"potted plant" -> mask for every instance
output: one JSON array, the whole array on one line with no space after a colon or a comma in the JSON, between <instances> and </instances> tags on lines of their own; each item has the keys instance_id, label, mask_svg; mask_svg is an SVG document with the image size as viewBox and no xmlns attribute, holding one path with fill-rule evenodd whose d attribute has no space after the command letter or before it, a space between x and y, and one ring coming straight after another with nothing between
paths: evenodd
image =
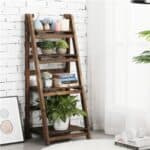
<instances>
[{"instance_id":1,"label":"potted plant","mask_svg":"<svg viewBox=\"0 0 150 150\"><path fill-rule=\"evenodd\" d=\"M57 53L58 52L60 54L66 54L67 50L68 46L69 47L67 42L64 40L60 40L56 42Z\"/></svg>"},{"instance_id":2,"label":"potted plant","mask_svg":"<svg viewBox=\"0 0 150 150\"><path fill-rule=\"evenodd\" d=\"M61 131L63 130L67 130L69 126L69 122L71 117L76 115L81 116L86 116L86 113L77 107L77 103L78 101L76 96L72 96L66 95L68 96L59 96L47 97L46 101L47 113L48 118L49 122L53 122L53 126L55 130Z\"/></svg>"},{"instance_id":3,"label":"potted plant","mask_svg":"<svg viewBox=\"0 0 150 150\"><path fill-rule=\"evenodd\" d=\"M38 44L41 49L43 54L54 54L55 52L55 46L53 42L51 41L43 41Z\"/></svg>"},{"instance_id":4,"label":"potted plant","mask_svg":"<svg viewBox=\"0 0 150 150\"><path fill-rule=\"evenodd\" d=\"M138 56L133 57L133 60L137 63L150 63L150 50L146 50L144 51ZM144 38L148 41L150 42L150 32L148 29L147 31L143 31L139 33L139 36Z\"/></svg>"}]
</instances>

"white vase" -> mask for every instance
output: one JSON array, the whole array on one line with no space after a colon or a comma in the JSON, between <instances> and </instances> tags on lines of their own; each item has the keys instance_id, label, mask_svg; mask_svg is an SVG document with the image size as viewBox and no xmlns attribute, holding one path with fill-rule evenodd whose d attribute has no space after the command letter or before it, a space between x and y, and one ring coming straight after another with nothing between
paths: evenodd
<instances>
[{"instance_id":1,"label":"white vase","mask_svg":"<svg viewBox=\"0 0 150 150\"><path fill-rule=\"evenodd\" d=\"M52 86L52 80L50 79L44 79L43 84L44 84L44 88L51 88Z\"/></svg>"},{"instance_id":2,"label":"white vase","mask_svg":"<svg viewBox=\"0 0 150 150\"><path fill-rule=\"evenodd\" d=\"M68 119L67 117L66 122L62 121L61 119L57 119L54 123L54 129L58 131L60 131L67 130L69 126L69 117Z\"/></svg>"}]
</instances>

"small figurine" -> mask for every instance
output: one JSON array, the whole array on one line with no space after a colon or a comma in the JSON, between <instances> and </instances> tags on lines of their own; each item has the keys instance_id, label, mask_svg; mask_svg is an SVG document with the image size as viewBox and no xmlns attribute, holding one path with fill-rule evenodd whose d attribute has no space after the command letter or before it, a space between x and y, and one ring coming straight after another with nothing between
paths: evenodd
<instances>
[{"instance_id":1,"label":"small figurine","mask_svg":"<svg viewBox=\"0 0 150 150\"><path fill-rule=\"evenodd\" d=\"M43 30L43 26L40 20L38 19L37 18L34 22L34 26L35 30Z\"/></svg>"},{"instance_id":2,"label":"small figurine","mask_svg":"<svg viewBox=\"0 0 150 150\"><path fill-rule=\"evenodd\" d=\"M49 18L46 18L42 20L43 26L45 31L46 30L50 30L50 22Z\"/></svg>"}]
</instances>

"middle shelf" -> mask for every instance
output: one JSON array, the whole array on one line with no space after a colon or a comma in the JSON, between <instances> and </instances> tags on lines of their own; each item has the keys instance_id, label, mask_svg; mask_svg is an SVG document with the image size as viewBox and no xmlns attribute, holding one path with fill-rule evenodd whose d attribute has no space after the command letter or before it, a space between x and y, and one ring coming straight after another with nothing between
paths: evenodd
<instances>
[{"instance_id":1,"label":"middle shelf","mask_svg":"<svg viewBox=\"0 0 150 150\"><path fill-rule=\"evenodd\" d=\"M67 54L63 55L55 54L47 55L42 54L38 55L38 56L40 64L55 63L61 63L70 62L74 62L78 60L77 55L71 54ZM33 61L33 57L31 54L30 59L30 61Z\"/></svg>"},{"instance_id":2,"label":"middle shelf","mask_svg":"<svg viewBox=\"0 0 150 150\"><path fill-rule=\"evenodd\" d=\"M43 90L44 96L52 96L61 95L76 94L81 93L81 91L82 87L80 86L69 86L71 87L66 87L52 88L44 88ZM35 85L34 87L30 87L31 90L37 91L38 89Z\"/></svg>"}]
</instances>

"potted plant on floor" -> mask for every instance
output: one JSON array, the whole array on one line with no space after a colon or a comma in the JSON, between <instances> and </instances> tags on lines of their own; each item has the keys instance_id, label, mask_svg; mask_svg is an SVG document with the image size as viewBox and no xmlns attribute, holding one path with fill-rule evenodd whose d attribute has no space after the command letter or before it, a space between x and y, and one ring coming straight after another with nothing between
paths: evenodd
<instances>
[{"instance_id":1,"label":"potted plant on floor","mask_svg":"<svg viewBox=\"0 0 150 150\"><path fill-rule=\"evenodd\" d=\"M64 40L60 40L56 42L57 53L58 52L60 54L66 54L67 50L68 46L69 47L67 42Z\"/></svg>"},{"instance_id":2,"label":"potted plant on floor","mask_svg":"<svg viewBox=\"0 0 150 150\"><path fill-rule=\"evenodd\" d=\"M138 56L133 57L133 60L137 63L150 63L150 50L145 50L147 51L144 51ZM143 31L139 33L139 36L144 38L148 41L150 42L150 32L148 29L147 31Z\"/></svg>"},{"instance_id":3,"label":"potted plant on floor","mask_svg":"<svg viewBox=\"0 0 150 150\"><path fill-rule=\"evenodd\" d=\"M55 52L55 46L53 42L51 41L42 41L41 43L40 41L38 45L41 49L43 54L54 54Z\"/></svg>"},{"instance_id":4,"label":"potted plant on floor","mask_svg":"<svg viewBox=\"0 0 150 150\"><path fill-rule=\"evenodd\" d=\"M76 96L72 96L66 95L68 96L59 96L47 97L46 102L47 114L49 122L52 122L53 124L54 129L60 131L67 130L69 127L69 122L71 117L76 115L81 116L86 116L86 113L82 110L78 108L77 107L77 103L78 101Z\"/></svg>"}]
</instances>

